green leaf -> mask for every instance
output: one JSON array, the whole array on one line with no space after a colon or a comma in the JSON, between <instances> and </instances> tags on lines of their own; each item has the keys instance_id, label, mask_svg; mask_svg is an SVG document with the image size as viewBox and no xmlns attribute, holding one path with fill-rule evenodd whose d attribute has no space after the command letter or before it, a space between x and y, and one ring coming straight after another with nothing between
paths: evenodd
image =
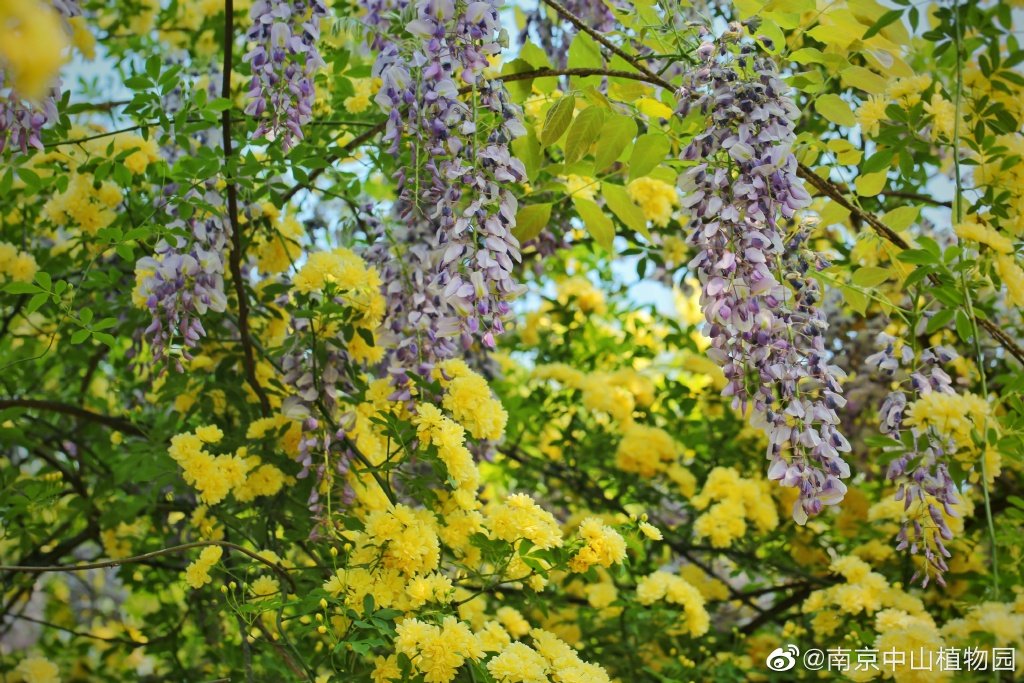
<instances>
[{"instance_id":1,"label":"green leaf","mask_svg":"<svg viewBox=\"0 0 1024 683\"><path fill-rule=\"evenodd\" d=\"M71 344L79 344L85 341L90 335L91 331L87 329L79 329L72 334L70 338Z\"/></svg>"},{"instance_id":2,"label":"green leaf","mask_svg":"<svg viewBox=\"0 0 1024 683\"><path fill-rule=\"evenodd\" d=\"M14 282L10 282L5 285L4 290L5 291L12 294L25 294L38 292L40 289L38 285L31 283L16 281Z\"/></svg>"},{"instance_id":3,"label":"green leaf","mask_svg":"<svg viewBox=\"0 0 1024 683\"><path fill-rule=\"evenodd\" d=\"M572 40L568 52L567 67L572 68L588 68L599 69L603 67L603 61L600 50L597 44L590 36L583 32L578 32ZM597 75L592 78L601 78Z\"/></svg>"},{"instance_id":4,"label":"green leaf","mask_svg":"<svg viewBox=\"0 0 1024 683\"><path fill-rule=\"evenodd\" d=\"M899 9L893 9L883 14L865 33L862 37L862 40L866 40L876 35L887 26L893 23L902 17L903 10Z\"/></svg>"},{"instance_id":5,"label":"green leaf","mask_svg":"<svg viewBox=\"0 0 1024 683\"><path fill-rule=\"evenodd\" d=\"M907 206L905 207L899 207L888 212L882 216L882 222L893 230L898 232L904 230L914 224L917 220L920 213L921 207L917 206Z\"/></svg>"},{"instance_id":6,"label":"green leaf","mask_svg":"<svg viewBox=\"0 0 1024 683\"><path fill-rule=\"evenodd\" d=\"M855 181L855 186L858 195L865 197L875 196L881 192L887 181L887 172L884 170L873 173L862 174Z\"/></svg>"},{"instance_id":7,"label":"green leaf","mask_svg":"<svg viewBox=\"0 0 1024 683\"><path fill-rule=\"evenodd\" d=\"M592 201L578 197L573 199L573 203L580 217L597 243L610 252L613 250L613 243L615 232L613 223L598 205Z\"/></svg>"},{"instance_id":8,"label":"green leaf","mask_svg":"<svg viewBox=\"0 0 1024 683\"><path fill-rule=\"evenodd\" d=\"M572 121L575 104L575 97L570 94L561 98L551 107L547 113L540 139L542 145L547 146L552 144L560 139L567 129Z\"/></svg>"},{"instance_id":9,"label":"green leaf","mask_svg":"<svg viewBox=\"0 0 1024 683\"><path fill-rule=\"evenodd\" d=\"M887 83L886 79L864 67L858 66L852 66L843 70L840 75L843 85L859 89L870 94L879 94L884 93L887 87Z\"/></svg>"},{"instance_id":10,"label":"green leaf","mask_svg":"<svg viewBox=\"0 0 1024 683\"><path fill-rule=\"evenodd\" d=\"M814 104L815 109L818 113L831 122L841 126L850 127L856 125L856 118L849 104L836 94L826 94L815 99Z\"/></svg>"},{"instance_id":11,"label":"green leaf","mask_svg":"<svg viewBox=\"0 0 1024 683\"><path fill-rule=\"evenodd\" d=\"M963 310L956 310L955 325L958 336L965 342L969 342L973 336L973 328L970 320Z\"/></svg>"},{"instance_id":12,"label":"green leaf","mask_svg":"<svg viewBox=\"0 0 1024 683\"><path fill-rule=\"evenodd\" d=\"M31 314L38 310L51 296L46 292L39 292L32 296L26 307L26 313Z\"/></svg>"},{"instance_id":13,"label":"green leaf","mask_svg":"<svg viewBox=\"0 0 1024 683\"><path fill-rule=\"evenodd\" d=\"M568 132L565 145L565 163L570 164L574 163L585 156L590 147L597 139L603 123L605 111L597 106L590 106L582 111L574 120Z\"/></svg>"},{"instance_id":14,"label":"green leaf","mask_svg":"<svg viewBox=\"0 0 1024 683\"><path fill-rule=\"evenodd\" d=\"M599 134L600 143L597 148L595 155L595 172L600 172L606 169L619 159L625 149L637 134L637 125L634 119L630 116L615 114L606 118Z\"/></svg>"},{"instance_id":15,"label":"green leaf","mask_svg":"<svg viewBox=\"0 0 1024 683\"><path fill-rule=\"evenodd\" d=\"M668 138L660 133L647 133L638 137L629 161L630 169L629 179L633 180L646 175L664 160L670 148Z\"/></svg>"},{"instance_id":16,"label":"green leaf","mask_svg":"<svg viewBox=\"0 0 1024 683\"><path fill-rule=\"evenodd\" d=\"M942 328L946 327L953 318L955 313L955 309L944 309L939 311L929 319L926 328L926 333L930 335Z\"/></svg>"},{"instance_id":17,"label":"green leaf","mask_svg":"<svg viewBox=\"0 0 1024 683\"><path fill-rule=\"evenodd\" d=\"M522 243L534 238L538 235L549 222L552 208L552 203L529 204L520 208L516 216L516 226L512 233Z\"/></svg>"},{"instance_id":18,"label":"green leaf","mask_svg":"<svg viewBox=\"0 0 1024 683\"><path fill-rule=\"evenodd\" d=\"M851 278L852 282L858 286L870 289L876 287L887 280L892 274L891 270L887 268L873 267L863 267L854 272Z\"/></svg>"},{"instance_id":19,"label":"green leaf","mask_svg":"<svg viewBox=\"0 0 1024 683\"><path fill-rule=\"evenodd\" d=\"M650 234L647 228L647 222L642 210L629 198L628 193L623 186L604 181L602 185L602 194L608 207L617 218L630 229L641 234L650 239Z\"/></svg>"},{"instance_id":20,"label":"green leaf","mask_svg":"<svg viewBox=\"0 0 1024 683\"><path fill-rule=\"evenodd\" d=\"M846 302L851 308L862 316L865 315L867 307L870 299L862 292L854 287L842 286L841 291Z\"/></svg>"},{"instance_id":21,"label":"green leaf","mask_svg":"<svg viewBox=\"0 0 1024 683\"><path fill-rule=\"evenodd\" d=\"M511 144L512 150L516 157L522 161L526 170L527 178L530 182L534 182L544 160L540 144L533 130L527 130L527 134L513 140Z\"/></svg>"}]
</instances>

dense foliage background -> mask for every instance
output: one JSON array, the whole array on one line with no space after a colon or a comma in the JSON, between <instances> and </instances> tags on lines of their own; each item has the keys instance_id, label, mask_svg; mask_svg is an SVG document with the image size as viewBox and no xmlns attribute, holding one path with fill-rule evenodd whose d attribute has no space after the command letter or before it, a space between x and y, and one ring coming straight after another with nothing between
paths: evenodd
<instances>
[{"instance_id":1,"label":"dense foliage background","mask_svg":"<svg viewBox=\"0 0 1024 683\"><path fill-rule=\"evenodd\" d=\"M1 0L0 17L0 673L4 681L315 681L537 682L789 680L823 675L854 680L1013 680L1024 640L1022 561L1024 414L1024 59L1019 2L737 0L734 4L639 0L549 0L503 5L496 0Z\"/></svg>"}]
</instances>

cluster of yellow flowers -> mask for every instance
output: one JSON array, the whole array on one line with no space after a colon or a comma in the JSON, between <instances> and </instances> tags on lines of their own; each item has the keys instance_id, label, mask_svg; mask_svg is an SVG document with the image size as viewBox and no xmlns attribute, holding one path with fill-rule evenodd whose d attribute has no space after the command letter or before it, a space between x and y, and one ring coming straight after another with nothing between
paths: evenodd
<instances>
[{"instance_id":1,"label":"cluster of yellow flowers","mask_svg":"<svg viewBox=\"0 0 1024 683\"><path fill-rule=\"evenodd\" d=\"M677 464L678 448L672 437L666 432L659 428L635 423L631 423L623 429L623 436L616 450L615 465L622 471L635 473L645 477L652 477L667 470Z\"/></svg>"},{"instance_id":2,"label":"cluster of yellow flowers","mask_svg":"<svg viewBox=\"0 0 1024 683\"><path fill-rule=\"evenodd\" d=\"M569 564L570 569L575 572L584 572L594 565L599 565L607 569L613 564L621 563L626 558L626 546L623 537L613 528L604 524L601 519L594 517L584 519L579 528L579 536L584 542L584 546L574 555Z\"/></svg>"},{"instance_id":3,"label":"cluster of yellow flowers","mask_svg":"<svg viewBox=\"0 0 1024 683\"><path fill-rule=\"evenodd\" d=\"M438 452L438 456L444 464L455 487L455 500L463 509L472 509L476 504L476 491L479 484L480 475L472 456L464 444L465 436L464 428L441 412L434 404L421 404L414 421L417 427L417 436L422 444L435 446Z\"/></svg>"},{"instance_id":4,"label":"cluster of yellow flowers","mask_svg":"<svg viewBox=\"0 0 1024 683\"><path fill-rule=\"evenodd\" d=\"M463 665L467 659L476 660L483 658L484 654L479 642L467 625L454 617L448 615L440 626L427 623L414 618L404 620L397 628L397 637L395 643L397 652L404 654L411 660L415 669L424 675L425 683L446 683L454 678L459 667Z\"/></svg>"},{"instance_id":5,"label":"cluster of yellow flowers","mask_svg":"<svg viewBox=\"0 0 1024 683\"><path fill-rule=\"evenodd\" d=\"M999 254L1011 254L1013 250L1013 242L993 228L976 221L964 221L954 227L956 235L962 239L986 245Z\"/></svg>"},{"instance_id":6,"label":"cluster of yellow flowers","mask_svg":"<svg viewBox=\"0 0 1024 683\"><path fill-rule=\"evenodd\" d=\"M12 281L25 282L32 282L38 270L38 265L33 255L26 251L20 251L13 245L6 242L0 242L0 276Z\"/></svg>"},{"instance_id":7,"label":"cluster of yellow flowers","mask_svg":"<svg viewBox=\"0 0 1024 683\"><path fill-rule=\"evenodd\" d=\"M944 437L950 440L960 449L974 449L972 430L982 431L986 422L993 427L994 421L989 420L991 410L988 402L984 398L971 393L962 394L937 392L928 392L908 406L905 421L908 426L924 430L930 427Z\"/></svg>"},{"instance_id":8,"label":"cluster of yellow flowers","mask_svg":"<svg viewBox=\"0 0 1024 683\"><path fill-rule=\"evenodd\" d=\"M489 520L493 537L512 543L525 539L530 541L536 548L545 549L561 546L563 541L559 526L553 515L536 504L530 496L521 493L508 496L506 500L491 511Z\"/></svg>"},{"instance_id":9,"label":"cluster of yellow flowers","mask_svg":"<svg viewBox=\"0 0 1024 683\"><path fill-rule=\"evenodd\" d=\"M195 589L198 589L212 581L209 572L212 568L221 558L223 553L222 548L218 545L211 545L203 548L198 559L188 565L185 574L185 579L189 586Z\"/></svg>"},{"instance_id":10,"label":"cluster of yellow flowers","mask_svg":"<svg viewBox=\"0 0 1024 683\"><path fill-rule=\"evenodd\" d=\"M98 231L111 225L117 216L114 210L123 200L123 194L115 184L109 181L97 183L91 174L72 172L66 190L52 197L43 207L44 214L57 226L78 228L90 235L95 235Z\"/></svg>"},{"instance_id":11,"label":"cluster of yellow flowers","mask_svg":"<svg viewBox=\"0 0 1024 683\"><path fill-rule=\"evenodd\" d=\"M486 380L475 372L461 359L450 359L439 364L437 375L445 391L442 401L443 407L450 412L455 420L464 427L475 439L498 440L503 434L508 420L508 416L500 401L494 397Z\"/></svg>"},{"instance_id":12,"label":"cluster of yellow flowers","mask_svg":"<svg viewBox=\"0 0 1024 683\"><path fill-rule=\"evenodd\" d=\"M643 605L649 606L662 600L682 607L685 623L681 625L680 632L685 631L695 638L706 633L710 626L710 618L706 610L704 597L701 592L682 577L665 571L657 571L639 580L636 591L637 601Z\"/></svg>"},{"instance_id":13,"label":"cluster of yellow flowers","mask_svg":"<svg viewBox=\"0 0 1024 683\"><path fill-rule=\"evenodd\" d=\"M634 179L627 187L628 196L639 205L646 219L661 227L666 227L671 219L674 207L679 203L678 192L674 186L657 178L648 177Z\"/></svg>"},{"instance_id":14,"label":"cluster of yellow flowers","mask_svg":"<svg viewBox=\"0 0 1024 683\"><path fill-rule=\"evenodd\" d=\"M181 466L184 480L199 492L201 501L211 506L222 501L231 492L240 503L250 501L257 497L277 494L285 482L285 476L275 465L261 463L259 456L249 456L246 447L241 447L233 454L212 455L204 447L220 442L224 434L215 425L197 428L194 433L184 433L172 437L168 453Z\"/></svg>"},{"instance_id":15,"label":"cluster of yellow flowers","mask_svg":"<svg viewBox=\"0 0 1024 683\"><path fill-rule=\"evenodd\" d=\"M370 107L371 98L380 88L382 83L380 78L351 78L354 90L354 94L346 98L343 103L346 110L353 114L360 114Z\"/></svg>"},{"instance_id":16,"label":"cluster of yellow flowers","mask_svg":"<svg viewBox=\"0 0 1024 683\"><path fill-rule=\"evenodd\" d=\"M281 273L289 269L302 253L300 242L305 233L303 226L293 215L282 216L281 211L271 203L265 202L259 208L259 217L264 218L270 223L269 228L262 227L256 231L252 244L257 260L257 265L262 272L270 274Z\"/></svg>"},{"instance_id":17,"label":"cluster of yellow flowers","mask_svg":"<svg viewBox=\"0 0 1024 683\"><path fill-rule=\"evenodd\" d=\"M155 138L145 138L138 135L127 133L121 133L114 136L111 142L114 154L119 155L125 152L131 152L123 160L124 165L135 175L144 173L150 164L154 163L161 159L160 150Z\"/></svg>"},{"instance_id":18,"label":"cluster of yellow flowers","mask_svg":"<svg viewBox=\"0 0 1024 683\"><path fill-rule=\"evenodd\" d=\"M45 658L36 656L23 659L13 671L21 678L15 680L20 680L24 683L60 683L60 670L56 665Z\"/></svg>"},{"instance_id":19,"label":"cluster of yellow flowers","mask_svg":"<svg viewBox=\"0 0 1024 683\"><path fill-rule=\"evenodd\" d=\"M882 575L872 571L870 565L857 556L845 556L837 559L829 566L832 572L843 577L845 582L812 592L802 606L803 613L813 615L812 624L815 630L830 636L845 624L843 615L855 615L863 613L870 616L885 608L895 608L911 614L925 614L924 607L920 600L906 593L899 586L891 586Z\"/></svg>"},{"instance_id":20,"label":"cluster of yellow flowers","mask_svg":"<svg viewBox=\"0 0 1024 683\"><path fill-rule=\"evenodd\" d=\"M878 135L881 122L887 119L886 109L890 103L894 103L905 109L909 109L921 101L921 94L933 84L930 76L918 75L895 79L887 88L884 95L873 95L859 106L855 115L863 134L872 137ZM941 94L935 93L929 102L924 105L926 110L933 116L932 137L937 140L940 135L948 137L952 134L953 119L952 104L943 98Z\"/></svg>"},{"instance_id":21,"label":"cluster of yellow flowers","mask_svg":"<svg viewBox=\"0 0 1024 683\"><path fill-rule=\"evenodd\" d=\"M64 61L63 52L67 46L67 39L59 16L51 4L40 0L6 0L0 7L0 25L3 29L3 39L0 43L0 66L7 77L4 85L31 99L40 99L53 84Z\"/></svg>"},{"instance_id":22,"label":"cluster of yellow flowers","mask_svg":"<svg viewBox=\"0 0 1024 683\"><path fill-rule=\"evenodd\" d=\"M498 656L490 660L487 665L488 670L495 679L504 683L611 683L607 673L599 666L582 661L575 650L551 633L542 629L533 629L530 633L534 643L533 648L519 642L509 644Z\"/></svg>"},{"instance_id":23,"label":"cluster of yellow flowers","mask_svg":"<svg viewBox=\"0 0 1024 683\"><path fill-rule=\"evenodd\" d=\"M606 304L603 292L592 284L586 277L576 276L560 280L556 285L558 301L566 306L573 304L584 313L592 313L603 314L606 310Z\"/></svg>"},{"instance_id":24,"label":"cluster of yellow flowers","mask_svg":"<svg viewBox=\"0 0 1024 683\"><path fill-rule=\"evenodd\" d=\"M725 548L747 533L747 521L751 522L763 533L778 527L778 512L767 484L764 480L743 479L734 468L716 467L710 472L700 493L691 499L694 508L706 511L695 520L694 533L697 538L707 538L713 547Z\"/></svg>"}]
</instances>

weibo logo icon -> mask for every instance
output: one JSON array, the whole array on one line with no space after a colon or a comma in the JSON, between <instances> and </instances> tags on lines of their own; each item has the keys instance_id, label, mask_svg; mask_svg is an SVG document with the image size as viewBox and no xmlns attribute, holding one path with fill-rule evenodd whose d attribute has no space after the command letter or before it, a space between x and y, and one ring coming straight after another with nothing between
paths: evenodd
<instances>
[{"instance_id":1,"label":"weibo logo icon","mask_svg":"<svg viewBox=\"0 0 1024 683\"><path fill-rule=\"evenodd\" d=\"M797 657L800 654L799 649L796 645L791 644L784 647L778 647L769 654L766 660L766 664L769 669L773 671L780 672L788 671L795 666Z\"/></svg>"}]
</instances>

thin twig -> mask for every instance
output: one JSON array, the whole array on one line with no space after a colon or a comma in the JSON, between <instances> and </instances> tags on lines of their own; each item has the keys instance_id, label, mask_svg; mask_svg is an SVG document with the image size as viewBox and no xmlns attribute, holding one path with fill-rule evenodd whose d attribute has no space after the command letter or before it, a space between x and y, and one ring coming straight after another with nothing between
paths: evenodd
<instances>
[{"instance_id":1,"label":"thin twig","mask_svg":"<svg viewBox=\"0 0 1024 683\"><path fill-rule=\"evenodd\" d=\"M251 550L231 542L210 540L211 541L198 541L162 549L139 555L118 559L114 559L68 565L25 566L21 565L0 565L0 572L35 574L62 572L72 572L117 567L128 564L135 564L166 555L185 551L196 548L210 546L218 546L239 552L266 565L287 582L292 592L296 592L296 586L285 568Z\"/></svg>"}]
</instances>

